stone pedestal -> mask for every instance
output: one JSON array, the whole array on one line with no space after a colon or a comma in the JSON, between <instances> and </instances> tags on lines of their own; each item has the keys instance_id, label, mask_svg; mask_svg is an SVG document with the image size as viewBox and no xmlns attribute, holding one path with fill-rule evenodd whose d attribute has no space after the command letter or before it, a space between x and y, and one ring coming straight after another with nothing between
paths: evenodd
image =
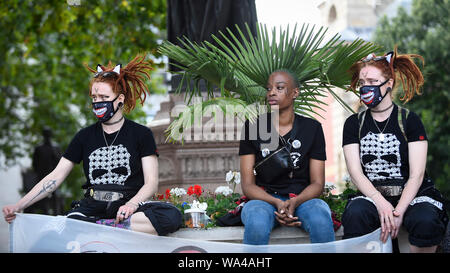
<instances>
[{"instance_id":1,"label":"stone pedestal","mask_svg":"<svg viewBox=\"0 0 450 273\"><path fill-rule=\"evenodd\" d=\"M183 228L173 233L166 235L169 237L199 240L234 243L243 243L244 227L240 226L234 226L232 227L218 227L207 229L203 229ZM273 229L270 237L269 244L306 244L310 243L309 234L300 228L294 228L280 226ZM343 228L339 228L335 233L336 240L341 240L343 235Z\"/></svg>"},{"instance_id":2,"label":"stone pedestal","mask_svg":"<svg viewBox=\"0 0 450 273\"><path fill-rule=\"evenodd\" d=\"M167 188L182 187L186 189L190 186L197 184L202 186L206 190L214 191L217 187L226 185L225 178L226 173L230 170L239 171L239 158L238 154L239 144L239 137L242 122L236 122L236 118L230 125L225 123L226 118L220 119L216 122L210 118L203 118L203 124L192 130L195 133L201 132L196 138L187 139L183 142L169 143L165 132L170 124L177 115L173 114L185 105L184 98L184 94L178 95L170 92L170 100L166 102L161 103L161 109L156 115L154 120L148 125L152 131L154 135L159 155L159 193L163 193ZM214 124L207 134L204 125L208 122L211 126L212 121ZM231 132L234 135L224 136L226 131ZM236 187L236 191L241 192L240 187ZM216 132L215 128L221 128Z\"/></svg>"},{"instance_id":3,"label":"stone pedestal","mask_svg":"<svg viewBox=\"0 0 450 273\"><path fill-rule=\"evenodd\" d=\"M244 226L234 226L232 227L218 227L207 229L203 229L183 228L173 233L166 235L169 237L217 242L238 243L242 243L244 232ZM310 244L310 239L309 234L304 230L297 228L279 226L274 228L270 236L269 244ZM403 228L401 228L398 235L398 242L400 253L409 253L408 232ZM335 233L335 240L342 240L343 234L343 227L340 227Z\"/></svg>"}]
</instances>

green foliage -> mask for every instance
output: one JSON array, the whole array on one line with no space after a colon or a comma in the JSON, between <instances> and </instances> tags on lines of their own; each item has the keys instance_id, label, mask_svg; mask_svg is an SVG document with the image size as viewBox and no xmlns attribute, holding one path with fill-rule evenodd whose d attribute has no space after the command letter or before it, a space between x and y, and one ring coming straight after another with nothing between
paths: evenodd
<instances>
[{"instance_id":1,"label":"green foliage","mask_svg":"<svg viewBox=\"0 0 450 273\"><path fill-rule=\"evenodd\" d=\"M152 200L162 200L171 203L179 209L185 219L185 211L191 208L194 202L205 203L207 206L205 212L210 221L205 221L205 228L213 227L217 226L217 219L223 216L237 207L242 196L234 191L236 183L234 182L229 182L228 187L229 193L223 193L217 192L204 191L201 186L197 185L189 187L187 192L182 188L178 188L166 189L165 194L156 193ZM184 227L189 227L189 220L188 223L184 222ZM232 183L234 190L229 187Z\"/></svg>"},{"instance_id":2,"label":"green foliage","mask_svg":"<svg viewBox=\"0 0 450 273\"><path fill-rule=\"evenodd\" d=\"M88 86L91 75L84 65L95 67L98 63L105 64L109 61L125 64L138 53L147 52L155 61L159 55L155 49L165 35L166 21L166 0L112 1L65 1L55 0L37 1L5 0L0 5L0 111L0 152L2 156L0 166L4 168L13 165L19 157L30 156L34 146L41 141L41 131L44 126L51 127L54 136L53 140L64 150L77 131L83 127L95 122L91 109ZM77 166L63 185L70 187L70 192L80 194L80 184L84 182L81 166ZM128 117L143 123L145 114L139 105ZM148 83L151 93L161 92L161 87L153 82ZM73 3L79 2L79 5L67 5ZM154 68L163 66L156 63Z\"/></svg>"},{"instance_id":3,"label":"green foliage","mask_svg":"<svg viewBox=\"0 0 450 273\"><path fill-rule=\"evenodd\" d=\"M427 171L435 181L438 189L448 198L450 197L450 184L448 180L450 173L449 161L450 155L449 149L450 137L450 92L449 88L450 84L450 62L450 35L449 31L450 27L450 0L414 0L410 15L403 9L399 9L397 16L391 19L382 18L376 31L375 42L385 47L386 51L391 51L394 45L398 45L399 54L406 53L413 53L422 55L425 60L425 65L422 70L425 80L422 96L416 96L405 106L419 115L426 129L429 142L428 149Z\"/></svg>"},{"instance_id":4,"label":"green foliage","mask_svg":"<svg viewBox=\"0 0 450 273\"><path fill-rule=\"evenodd\" d=\"M206 200L208 207L206 213L206 214L212 218L214 224L216 223L216 219L221 217L228 213L229 211L234 210L237 206L236 202L241 198L241 195L237 193L233 193L227 196L226 196L222 194L216 194L214 197L216 198L210 198Z\"/></svg>"},{"instance_id":5,"label":"green foliage","mask_svg":"<svg viewBox=\"0 0 450 273\"><path fill-rule=\"evenodd\" d=\"M191 102L193 96L200 96L199 81L204 80L208 90L206 100L209 105L214 104L218 105L224 101L217 99L214 89L220 90L220 99L229 98L234 105L264 104L267 80L270 74L277 69L286 69L292 71L299 80L301 92L294 104L297 113L313 117L324 103L321 99L329 92L343 105L350 109L330 88L335 87L346 88L350 81L350 76L347 71L351 64L379 48L379 47L359 39L349 44L339 40L341 36L337 35L324 42L326 31L323 27L317 30L304 24L298 32L296 25L291 33L289 29L277 32L274 27L271 38L265 25L259 25L255 38L248 27L245 33L237 27L235 33L228 28L226 33L220 33L220 37L212 36L219 46L206 42L199 44L191 42L187 38L179 40L183 46L178 46L166 41L157 50L177 62L177 66L185 71L179 73L183 76L177 91L181 89L183 83L194 83L192 88L187 84L186 93L187 103ZM195 105L178 116L174 123L183 125L183 129L189 128L192 124L195 109ZM173 130L178 131L179 126L170 126L169 138L173 138ZM257 112L253 111L240 115L235 114L240 118L245 118Z\"/></svg>"},{"instance_id":6,"label":"green foliage","mask_svg":"<svg viewBox=\"0 0 450 273\"><path fill-rule=\"evenodd\" d=\"M329 206L332 212L334 212L336 215L337 220L341 221L343 212L344 212L348 199L349 196L357 193L357 190L353 188L350 184L352 182L346 182L344 191L341 193L336 195L331 192L332 189L326 188L325 188L324 192L319 198L325 201Z\"/></svg>"}]
</instances>

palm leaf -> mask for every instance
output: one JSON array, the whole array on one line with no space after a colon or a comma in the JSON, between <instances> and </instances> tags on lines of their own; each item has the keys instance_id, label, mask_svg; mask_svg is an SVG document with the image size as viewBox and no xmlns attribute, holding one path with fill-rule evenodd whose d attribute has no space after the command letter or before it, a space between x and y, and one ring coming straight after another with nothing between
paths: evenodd
<instances>
[{"instance_id":1,"label":"palm leaf","mask_svg":"<svg viewBox=\"0 0 450 273\"><path fill-rule=\"evenodd\" d=\"M258 115L258 113L262 112L258 105L249 105L244 101L237 98L221 97L217 97L204 101L196 102L184 108L184 109L174 120L169 126L166 131L166 141L172 142L177 141L181 141L183 144L185 130L192 128L196 124L202 124L202 120L206 113L213 113L214 118L218 114L224 114L230 116L239 118L243 122L246 120L254 121Z\"/></svg>"},{"instance_id":2,"label":"palm leaf","mask_svg":"<svg viewBox=\"0 0 450 273\"><path fill-rule=\"evenodd\" d=\"M347 72L351 65L371 52L379 51L379 46L358 39L350 43L342 42L338 33L325 42L326 29L322 27L317 30L304 23L299 30L295 24L292 33L289 27L285 30L280 29L278 33L273 27L271 39L265 25L259 24L257 28L256 37L251 32L247 25L244 33L237 25L234 32L229 29L224 33L220 31L218 36L211 35L217 45L207 42L201 44L193 43L186 38L180 39L181 47L166 41L160 46L158 51L179 63L178 67L185 71L180 72L183 76L177 91L181 92L181 87L186 82L185 98L189 104L194 96L202 96L197 84L191 86L191 82L197 83L201 80L205 81L208 91L202 106L215 105L222 108L224 103L239 104L243 106L255 103L263 103L265 99L265 87L269 76L274 70L283 69L292 71L298 78L301 84L301 92L294 104L295 112L312 117L319 114L317 110L326 111L320 106L326 104L320 99L330 93L345 108L352 111L332 88L336 87L345 88L350 84L350 76ZM187 113L194 113L192 104L187 112L181 114L169 127L170 131L177 126L183 126L185 130L194 123ZM249 113L242 115L247 117Z\"/></svg>"}]
</instances>

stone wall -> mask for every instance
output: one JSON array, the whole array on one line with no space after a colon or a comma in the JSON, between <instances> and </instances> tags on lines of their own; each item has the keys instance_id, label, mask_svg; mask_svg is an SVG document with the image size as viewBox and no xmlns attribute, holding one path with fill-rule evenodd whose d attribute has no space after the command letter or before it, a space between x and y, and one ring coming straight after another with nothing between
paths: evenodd
<instances>
[{"instance_id":1,"label":"stone wall","mask_svg":"<svg viewBox=\"0 0 450 273\"><path fill-rule=\"evenodd\" d=\"M239 144L239 139L241 123L234 121L228 125L220 119L219 120L216 127L211 128L211 132L206 133L201 130L205 126L200 126L199 130L193 129L193 133L199 131L201 135L191 139L184 140L183 144L179 142L173 143L166 141L167 137L165 132L170 124L174 119L171 115L173 110L177 107L184 104L183 95L170 94L170 100L161 104L161 109L149 125L154 135L159 155L159 192L163 193L167 188L180 187L187 189L187 187L197 184L208 190L214 191L216 187L226 185L225 178L226 173L230 170L239 170L239 158L238 154ZM215 128L221 128L220 134L216 134ZM205 118L202 125L203 125L211 119ZM228 135L224 135L224 132L232 132ZM235 190L240 192L240 188Z\"/></svg>"}]
</instances>

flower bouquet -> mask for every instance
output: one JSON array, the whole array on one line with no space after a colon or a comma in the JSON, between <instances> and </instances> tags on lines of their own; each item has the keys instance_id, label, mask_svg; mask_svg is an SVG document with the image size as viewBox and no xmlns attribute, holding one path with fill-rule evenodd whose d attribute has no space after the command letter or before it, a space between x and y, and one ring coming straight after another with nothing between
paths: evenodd
<instances>
[{"instance_id":1,"label":"flower bouquet","mask_svg":"<svg viewBox=\"0 0 450 273\"><path fill-rule=\"evenodd\" d=\"M226 175L226 179L227 185L217 187L214 192L206 191L199 185L190 186L186 191L184 188L178 188L166 189L165 194L158 194L153 198L160 201L164 200L173 204L182 212L184 221L184 227L197 228L205 228L212 227L217 225L217 219L236 209L243 206L242 197L240 194L235 192L237 184L240 184L240 173L235 171L229 171Z\"/></svg>"}]
</instances>

